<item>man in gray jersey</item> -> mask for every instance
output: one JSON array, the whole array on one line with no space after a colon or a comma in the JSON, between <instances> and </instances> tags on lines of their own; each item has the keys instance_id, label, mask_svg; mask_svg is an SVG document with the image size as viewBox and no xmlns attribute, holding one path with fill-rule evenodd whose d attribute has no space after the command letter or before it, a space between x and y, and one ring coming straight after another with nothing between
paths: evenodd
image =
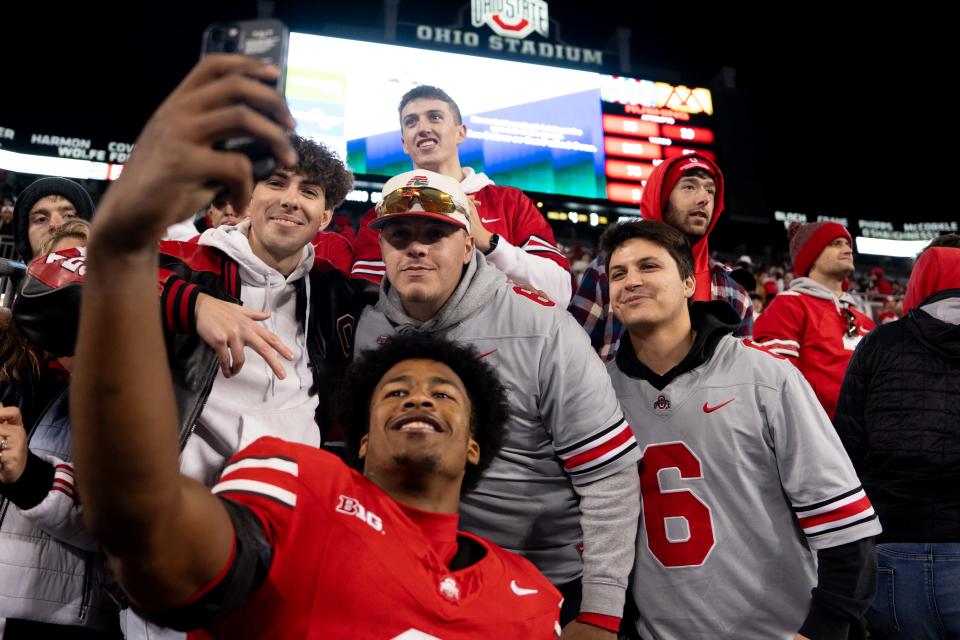
<instances>
[{"instance_id":1,"label":"man in gray jersey","mask_svg":"<svg viewBox=\"0 0 960 640\"><path fill-rule=\"evenodd\" d=\"M612 308L629 332L608 370L629 423L643 426L635 432L641 450L641 515L632 588L638 611L635 629L645 640L688 640L702 638L842 640L867 609L877 586L872 537L881 531L878 520L826 415L808 383L787 360L731 335L741 320L725 302L690 302L695 288L692 253L682 233L660 222L644 221L611 227L600 239L609 277Z\"/></svg>"},{"instance_id":2,"label":"man in gray jersey","mask_svg":"<svg viewBox=\"0 0 960 640\"><path fill-rule=\"evenodd\" d=\"M565 598L561 621L574 620L563 630L563 638L614 638L622 611L628 575L634 553L636 524L639 511L636 441L623 416L602 365L576 321L552 301L507 282L503 273L487 263L470 238L467 200L457 180L419 168L392 178L385 186L373 228L381 229L380 242L386 269L377 306L364 311L358 326L355 347L360 350L373 348L392 334L419 331L474 345L497 372L507 388L511 412L504 446L477 486L461 502L461 526L531 560L560 589ZM525 595L522 586L509 585L518 597Z\"/></svg>"}]
</instances>

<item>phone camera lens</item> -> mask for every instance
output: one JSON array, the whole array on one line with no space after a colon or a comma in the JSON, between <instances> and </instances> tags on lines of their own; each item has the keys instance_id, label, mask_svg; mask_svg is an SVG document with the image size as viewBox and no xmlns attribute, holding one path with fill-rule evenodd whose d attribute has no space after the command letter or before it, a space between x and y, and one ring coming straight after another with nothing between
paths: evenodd
<instances>
[{"instance_id":1,"label":"phone camera lens","mask_svg":"<svg viewBox=\"0 0 960 640\"><path fill-rule=\"evenodd\" d=\"M219 28L215 28L211 30L211 39L214 41L219 41L223 40L224 34L223 29Z\"/></svg>"},{"instance_id":2,"label":"phone camera lens","mask_svg":"<svg viewBox=\"0 0 960 640\"><path fill-rule=\"evenodd\" d=\"M234 39L229 39L231 40L226 41L224 45L224 51L228 53L232 53L236 51L238 42Z\"/></svg>"}]
</instances>

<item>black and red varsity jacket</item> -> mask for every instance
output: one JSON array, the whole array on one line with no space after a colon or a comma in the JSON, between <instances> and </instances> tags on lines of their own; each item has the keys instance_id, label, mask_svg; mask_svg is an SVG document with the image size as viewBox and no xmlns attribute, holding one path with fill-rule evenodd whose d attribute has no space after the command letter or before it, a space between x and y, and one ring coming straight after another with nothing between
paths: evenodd
<instances>
[{"instance_id":1,"label":"black and red varsity jacket","mask_svg":"<svg viewBox=\"0 0 960 640\"><path fill-rule=\"evenodd\" d=\"M165 241L160 243L159 281L162 309L167 336L167 351L173 378L180 419L180 445L182 450L193 430L212 388L218 369L216 354L196 333L196 300L201 292L217 298L240 304L242 300L242 288L236 262L217 249L188 242ZM331 439L330 402L333 391L352 356L355 328L365 305L376 303L376 291L363 286L335 268L317 264L310 273L310 298L308 302L304 279L298 281L297 315L301 323L306 319L307 304L310 304L309 325L306 329L308 355L313 377L310 393L318 393L320 402L315 417L324 444Z\"/></svg>"}]
</instances>

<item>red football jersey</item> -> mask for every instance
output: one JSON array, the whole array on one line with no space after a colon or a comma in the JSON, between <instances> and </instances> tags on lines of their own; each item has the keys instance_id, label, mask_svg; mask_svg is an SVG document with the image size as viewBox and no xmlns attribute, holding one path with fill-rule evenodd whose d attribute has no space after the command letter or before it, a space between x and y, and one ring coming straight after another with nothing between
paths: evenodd
<instances>
[{"instance_id":1,"label":"red football jersey","mask_svg":"<svg viewBox=\"0 0 960 640\"><path fill-rule=\"evenodd\" d=\"M542 214L521 190L511 187L488 184L477 191L469 194L480 202L479 212L484 227L492 233L497 234L514 246L518 247L531 254L554 261L569 272L570 266L566 257L557 247L552 229ZM357 238L352 273L354 277L364 278L379 284L385 272L379 241L379 231L369 228L370 222L376 218L376 209L370 209L362 218Z\"/></svg>"},{"instance_id":2,"label":"red football jersey","mask_svg":"<svg viewBox=\"0 0 960 640\"><path fill-rule=\"evenodd\" d=\"M319 449L266 437L256 441L230 460L213 492L249 507L261 521L274 556L266 580L240 609L204 631L191 634L192 638L212 637L329 638L428 640L432 638L489 640L494 638L555 639L559 634L560 594L530 562L478 537L460 531L459 536L482 546L484 557L468 567L453 572L440 559L433 544L394 499L336 457Z\"/></svg>"},{"instance_id":3,"label":"red football jersey","mask_svg":"<svg viewBox=\"0 0 960 640\"><path fill-rule=\"evenodd\" d=\"M779 294L755 322L753 340L775 353L785 356L798 367L815 392L823 407L832 420L835 412L842 382L851 356L860 339L876 326L872 320L854 308L841 306L836 302L791 290Z\"/></svg>"}]
</instances>

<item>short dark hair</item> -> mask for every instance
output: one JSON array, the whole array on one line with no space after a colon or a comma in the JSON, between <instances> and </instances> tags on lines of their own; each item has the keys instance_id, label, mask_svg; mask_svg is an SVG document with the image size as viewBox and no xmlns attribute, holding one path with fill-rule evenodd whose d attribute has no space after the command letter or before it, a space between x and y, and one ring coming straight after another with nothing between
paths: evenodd
<instances>
[{"instance_id":1,"label":"short dark hair","mask_svg":"<svg viewBox=\"0 0 960 640\"><path fill-rule=\"evenodd\" d=\"M322 187L327 208L333 209L339 206L353 189L354 178L352 173L338 156L324 144L292 134L290 140L292 146L297 153L299 159L297 164L283 169L299 174Z\"/></svg>"},{"instance_id":2,"label":"short dark hair","mask_svg":"<svg viewBox=\"0 0 960 640\"><path fill-rule=\"evenodd\" d=\"M443 101L448 104L454 116L456 125L462 125L462 116L459 108L457 104L446 92L439 88L428 85L420 85L410 90L402 96L401 100L398 107L398 113L402 120L402 111L409 102L420 99L431 99Z\"/></svg>"},{"instance_id":3,"label":"short dark hair","mask_svg":"<svg viewBox=\"0 0 960 640\"><path fill-rule=\"evenodd\" d=\"M505 434L505 426L509 413L506 391L493 369L480 359L478 352L473 347L421 333L393 335L387 343L376 349L365 351L348 367L334 400L334 416L343 431L349 463L359 470L363 465L359 457L360 441L369 431L370 403L373 392L385 374L399 362L414 359L426 359L445 364L461 379L471 401L470 425L472 435L481 449L478 465L467 465L461 490L461 494L473 488L502 446Z\"/></svg>"},{"instance_id":4,"label":"short dark hair","mask_svg":"<svg viewBox=\"0 0 960 640\"><path fill-rule=\"evenodd\" d=\"M677 265L681 278L685 279L695 274L692 251L685 235L676 229L662 222L650 220L642 220L613 225L607 228L600 237L599 246L604 255L604 267L609 272L610 262L614 250L629 240L636 238L647 240L666 249Z\"/></svg>"},{"instance_id":5,"label":"short dark hair","mask_svg":"<svg viewBox=\"0 0 960 640\"><path fill-rule=\"evenodd\" d=\"M953 233L944 233L934 238L924 249L924 250L935 247L960 248L960 235Z\"/></svg>"},{"instance_id":6,"label":"short dark hair","mask_svg":"<svg viewBox=\"0 0 960 640\"><path fill-rule=\"evenodd\" d=\"M687 177L695 177L705 179L709 179L716 182L716 177L710 172L705 169L701 168L694 168L683 173L680 179Z\"/></svg>"}]
</instances>

